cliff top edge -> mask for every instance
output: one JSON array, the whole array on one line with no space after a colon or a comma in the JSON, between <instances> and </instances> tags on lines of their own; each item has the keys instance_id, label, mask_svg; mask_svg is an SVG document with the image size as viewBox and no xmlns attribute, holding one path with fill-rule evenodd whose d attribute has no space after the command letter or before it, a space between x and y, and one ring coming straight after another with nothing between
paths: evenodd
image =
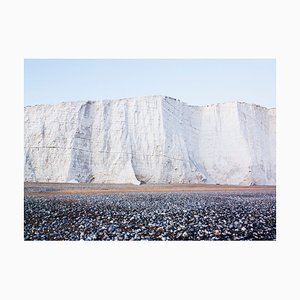
<instances>
[{"instance_id":1,"label":"cliff top edge","mask_svg":"<svg viewBox=\"0 0 300 300\"><path fill-rule=\"evenodd\" d=\"M129 101L138 100L142 101L144 100L148 100L148 101L152 99L155 100L170 100L175 102L179 102L186 105L190 107L199 108L211 107L215 106L231 104L250 105L251 105L267 109L269 110L276 109L276 107L273 107L269 108L253 103L251 103L243 101L230 101L214 103L213 104L193 105L189 104L184 101L180 100L180 99L168 96L158 95L155 95L151 96L143 96L129 97L116 99L112 99L90 100L77 100L63 101L55 103L49 104L41 104L27 105L23 108L35 107L40 106L52 106L64 104L76 103L80 103L85 104L83 103L110 102Z\"/></svg>"}]
</instances>

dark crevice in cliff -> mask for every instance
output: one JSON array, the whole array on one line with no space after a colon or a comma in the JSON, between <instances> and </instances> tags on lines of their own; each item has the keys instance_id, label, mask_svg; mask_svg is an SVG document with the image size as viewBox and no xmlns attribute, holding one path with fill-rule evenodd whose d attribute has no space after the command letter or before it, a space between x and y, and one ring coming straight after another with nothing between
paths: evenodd
<instances>
[{"instance_id":1,"label":"dark crevice in cliff","mask_svg":"<svg viewBox=\"0 0 300 300\"><path fill-rule=\"evenodd\" d=\"M68 181L87 182L91 182L94 177L92 173L92 157L91 144L92 126L94 119L95 114L93 108L93 103L89 101L87 103L83 104L80 108L78 112L78 120L77 127L73 141L72 147L72 151L69 170L68 175Z\"/></svg>"}]
</instances>

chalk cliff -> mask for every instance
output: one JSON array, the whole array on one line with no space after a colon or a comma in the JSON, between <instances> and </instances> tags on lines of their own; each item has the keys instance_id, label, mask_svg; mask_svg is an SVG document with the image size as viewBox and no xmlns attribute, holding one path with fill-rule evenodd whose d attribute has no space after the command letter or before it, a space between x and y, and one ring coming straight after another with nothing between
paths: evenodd
<instances>
[{"instance_id":1,"label":"chalk cliff","mask_svg":"<svg viewBox=\"0 0 300 300\"><path fill-rule=\"evenodd\" d=\"M152 96L113 100L78 102L67 102L51 105L39 105L25 107L25 181L48 182L89 182L112 183L202 183L275 185L276 176L275 145L276 141L275 122L276 110L262 107L257 105L237 102L200 106L192 106L170 97Z\"/></svg>"}]
</instances>

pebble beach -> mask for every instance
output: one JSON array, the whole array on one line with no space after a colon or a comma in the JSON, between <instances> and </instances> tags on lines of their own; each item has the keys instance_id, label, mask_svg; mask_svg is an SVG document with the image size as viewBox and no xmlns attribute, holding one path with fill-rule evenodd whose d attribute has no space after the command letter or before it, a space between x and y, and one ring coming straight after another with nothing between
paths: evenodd
<instances>
[{"instance_id":1,"label":"pebble beach","mask_svg":"<svg viewBox=\"0 0 300 300\"><path fill-rule=\"evenodd\" d=\"M209 240L213 241L222 240L228 241L249 240L276 240L276 191L247 191L205 192L174 192L163 193L157 192L131 193L117 193L54 195L25 195L24 204L24 240L47 240L76 241L80 240L91 241L96 240L113 241L194 241Z\"/></svg>"}]
</instances>

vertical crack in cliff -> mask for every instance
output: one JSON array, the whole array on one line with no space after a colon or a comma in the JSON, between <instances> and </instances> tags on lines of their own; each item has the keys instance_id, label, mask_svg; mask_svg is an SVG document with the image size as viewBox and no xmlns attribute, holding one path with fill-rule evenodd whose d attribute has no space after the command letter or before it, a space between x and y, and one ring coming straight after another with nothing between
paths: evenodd
<instances>
[{"instance_id":1,"label":"vertical crack in cliff","mask_svg":"<svg viewBox=\"0 0 300 300\"><path fill-rule=\"evenodd\" d=\"M30 149L31 148L27 149L25 157L25 166L24 170L25 174L29 174L32 176L28 177L28 181L36 181L36 174L35 169L33 165L32 160L30 156Z\"/></svg>"},{"instance_id":2,"label":"vertical crack in cliff","mask_svg":"<svg viewBox=\"0 0 300 300\"><path fill-rule=\"evenodd\" d=\"M126 139L127 148L129 153L130 159L130 167L132 170L134 179L131 181L136 184L142 184L142 182L144 182L139 175L139 173L136 167L136 156L134 152L133 145L133 139L132 135L137 131L135 130L141 126L142 125L138 123L139 118L138 120L137 114L136 107L135 105L134 108L132 112L132 122L130 121L128 116L130 111L129 109L126 109L125 114L125 118L126 130L127 134Z\"/></svg>"},{"instance_id":3,"label":"vertical crack in cliff","mask_svg":"<svg viewBox=\"0 0 300 300\"><path fill-rule=\"evenodd\" d=\"M69 170L68 175L68 181L85 182L90 182L93 180L92 167L92 153L91 148L92 128L94 120L95 114L94 110L94 106L92 102L88 101L80 107L78 113L78 117L77 128L73 140L72 147L72 151Z\"/></svg>"}]
</instances>

